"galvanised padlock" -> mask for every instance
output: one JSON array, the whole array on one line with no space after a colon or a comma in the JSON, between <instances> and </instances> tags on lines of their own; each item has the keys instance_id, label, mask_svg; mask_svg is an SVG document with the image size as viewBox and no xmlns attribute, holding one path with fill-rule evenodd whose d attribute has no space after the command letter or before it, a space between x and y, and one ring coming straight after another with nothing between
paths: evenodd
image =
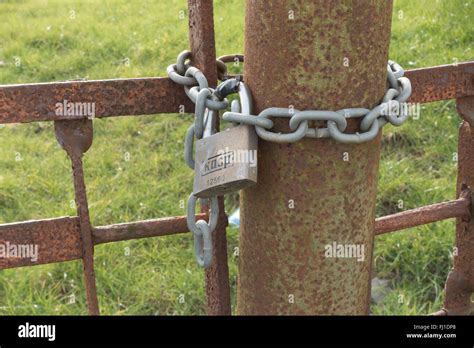
<instances>
[{"instance_id":1,"label":"galvanised padlock","mask_svg":"<svg viewBox=\"0 0 474 348\"><path fill-rule=\"evenodd\" d=\"M195 163L195 177L193 194L198 197L203 198L207 198L211 196L220 195L240 190L257 182L257 155L258 137L253 126L245 125L239 125L212 135L207 135L211 132L205 131L205 137L196 142ZM248 87L241 82L238 87L241 104L237 107L242 113L251 114L252 99ZM213 120L209 119L207 126L211 124Z\"/></svg>"},{"instance_id":2,"label":"galvanised padlock","mask_svg":"<svg viewBox=\"0 0 474 348\"><path fill-rule=\"evenodd\" d=\"M246 125L239 125L201 139L196 142L195 168L195 177L193 194L198 197L205 198L217 195L221 195L242 189L257 182L257 146L258 138L253 127Z\"/></svg>"}]
</instances>

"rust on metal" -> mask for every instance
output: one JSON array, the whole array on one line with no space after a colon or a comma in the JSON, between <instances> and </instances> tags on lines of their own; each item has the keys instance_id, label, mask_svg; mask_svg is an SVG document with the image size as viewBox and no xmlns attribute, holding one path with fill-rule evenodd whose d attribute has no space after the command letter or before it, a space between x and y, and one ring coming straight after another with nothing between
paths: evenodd
<instances>
[{"instance_id":1,"label":"rust on metal","mask_svg":"<svg viewBox=\"0 0 474 348\"><path fill-rule=\"evenodd\" d=\"M227 246L226 227L228 222L225 210L223 197L218 197L219 205L219 215L217 227L213 233L213 260L212 264L206 271L207 314L211 315L231 315L231 309ZM214 30L213 15L213 0L188 0L189 18L189 38L192 55L192 62L196 66L203 72L207 79L210 87L215 87L217 83L217 75ZM208 211L208 206L201 206L201 212ZM219 130L219 121L217 116L216 121L215 128Z\"/></svg>"},{"instance_id":2,"label":"rust on metal","mask_svg":"<svg viewBox=\"0 0 474 348\"><path fill-rule=\"evenodd\" d=\"M471 296L474 291L474 220L471 216L469 220L458 218L456 225L456 238L453 267L448 276L445 287L445 295L444 308L449 315L468 315L474 312L474 305L471 300ZM458 167L457 190L458 194L467 187L474 188L474 130L469 123L472 119L474 102L474 97L470 97L470 100L457 100L460 115L464 120L460 128L459 134L458 153Z\"/></svg>"},{"instance_id":3,"label":"rust on metal","mask_svg":"<svg viewBox=\"0 0 474 348\"><path fill-rule=\"evenodd\" d=\"M224 196L218 197L219 211L218 223L213 235L213 263L206 271L206 283L207 305L207 311L209 315L231 315L231 309L230 290L229 277L226 228L228 225L228 218L224 209Z\"/></svg>"},{"instance_id":4,"label":"rust on metal","mask_svg":"<svg viewBox=\"0 0 474 348\"><path fill-rule=\"evenodd\" d=\"M169 235L189 232L186 221L186 216L178 216L176 217L170 217L125 223L116 224L105 226L93 227L92 230L93 241L95 245L106 243L128 240ZM196 214L196 220L202 219L208 221L208 214Z\"/></svg>"},{"instance_id":5,"label":"rust on metal","mask_svg":"<svg viewBox=\"0 0 474 348\"><path fill-rule=\"evenodd\" d=\"M391 215L378 218L375 221L375 234L379 235L390 232L397 231L446 219L459 217L465 219L470 219L471 215L471 195L470 190L465 190L459 199L430 205L405 211Z\"/></svg>"},{"instance_id":6,"label":"rust on metal","mask_svg":"<svg viewBox=\"0 0 474 348\"><path fill-rule=\"evenodd\" d=\"M134 115L145 115L161 113L177 113L181 104L189 111L194 107L181 88L167 78L159 77L149 78L115 79L107 80L22 84L18 85L0 85L0 123L22 123L42 121L53 121L65 118L56 114L56 104L65 102L95 103L95 118ZM455 65L448 65L410 70L406 71L406 75L412 81L413 91L410 101L424 103L474 95L474 62L466 62ZM212 76L214 70L210 69L208 76Z\"/></svg>"},{"instance_id":7,"label":"rust on metal","mask_svg":"<svg viewBox=\"0 0 474 348\"><path fill-rule=\"evenodd\" d=\"M82 258L81 234L78 217L60 217L58 218L10 223L0 225L0 244L5 246L5 257L0 259L0 269L21 267L75 260ZM176 216L102 226L92 227L92 239L94 245L120 241L185 233L189 233L185 216ZM15 246L20 245L24 246L37 245L38 251L37 261L30 258L19 258L8 252L8 245ZM208 214L196 214L196 220L202 219L208 221Z\"/></svg>"},{"instance_id":8,"label":"rust on metal","mask_svg":"<svg viewBox=\"0 0 474 348\"><path fill-rule=\"evenodd\" d=\"M0 225L0 244L21 245L37 244L39 252L37 261L26 259L10 258L0 259L0 269L22 267L80 259L82 255L81 246L81 241L78 217L62 217L50 219L26 221ZM180 234L189 232L186 222L186 215L169 217L92 227L92 239L94 245L129 240ZM470 215L471 202L466 196L455 200L436 204L411 210L401 213L375 219L375 235L381 234L455 217L465 218ZM202 213L196 215L196 220L202 219L208 221L208 214ZM403 214L409 214L407 219ZM422 216L427 213L427 217ZM414 218L409 216L413 214Z\"/></svg>"},{"instance_id":9,"label":"rust on metal","mask_svg":"<svg viewBox=\"0 0 474 348\"><path fill-rule=\"evenodd\" d=\"M442 100L451 99L474 95L474 62L464 62L453 65L447 65L410 70L406 71L405 76L409 78L412 85L412 94L409 100L411 102L425 103Z\"/></svg>"},{"instance_id":10,"label":"rust on metal","mask_svg":"<svg viewBox=\"0 0 474 348\"><path fill-rule=\"evenodd\" d=\"M467 97L459 98L456 100L456 104L458 112L466 122L468 122L471 127L474 127L474 99L471 95L471 97Z\"/></svg>"},{"instance_id":11,"label":"rust on metal","mask_svg":"<svg viewBox=\"0 0 474 348\"><path fill-rule=\"evenodd\" d=\"M18 222L0 225L0 245L3 245L5 257L0 257L0 269L12 268L44 264L74 260L82 258L81 239L79 225L79 219L76 217L59 217L61 218L47 219L43 220ZM32 252L38 254L30 258ZM23 248L36 248L32 250L27 250Z\"/></svg>"},{"instance_id":12,"label":"rust on metal","mask_svg":"<svg viewBox=\"0 0 474 348\"><path fill-rule=\"evenodd\" d=\"M70 158L72 165L75 194L75 199L79 220L79 224L81 239L83 266L88 307L91 315L100 315L97 295L93 254L92 229L89 214L82 158L83 154L89 149L92 144L93 136L93 128L92 121L88 119L81 120L69 120L55 121L55 134L58 141Z\"/></svg>"},{"instance_id":13,"label":"rust on metal","mask_svg":"<svg viewBox=\"0 0 474 348\"><path fill-rule=\"evenodd\" d=\"M242 224L237 313L242 314L368 314L373 236L453 217L457 218L454 264L446 283L445 308L432 315L473 314L472 293L474 289L474 225L471 190L474 182L474 61L457 64L410 70L405 75L411 80L413 92L409 101L423 103L456 98L458 111L464 120L460 130L459 151L458 199L415 209L377 219L374 224L376 180L381 137L362 145L335 144L331 139L315 140L306 139L296 144L278 144L261 142L259 152L259 185L254 189L246 189L242 196ZM356 4L306 4L293 0L270 2L249 0L246 11L246 71L254 96L256 112L270 106L337 109L357 106L372 107L383 95L390 26L391 2L375 2L360 6ZM78 216L0 224L0 244L5 257L0 257L0 269L20 267L82 259L89 310L94 316L99 314L93 262L94 245L104 243L188 232L186 217L180 216L95 227L91 227L84 178L82 157L91 145L93 136L92 122L84 117L58 114L57 104L94 103L94 117L177 113L181 105L189 112L194 107L181 88L166 77L77 81L0 86L0 123L20 123L55 120L56 137L71 159ZM189 0L189 37L193 63L207 76L211 88L217 84L212 0ZM206 289L209 315L231 315L225 228L228 224L222 197L219 198L220 215L213 242L214 264L206 273ZM324 258L324 246L332 242L365 245L365 261ZM19 257L19 246L34 247L31 257ZM286 122L275 120L276 128L287 132ZM348 131L357 130L357 122L351 119ZM221 58L226 61L244 56L229 55ZM200 213L195 218L208 220L207 213ZM348 162L340 160L346 153L350 157ZM292 21L289 11L299 19Z\"/></svg>"},{"instance_id":14,"label":"rust on metal","mask_svg":"<svg viewBox=\"0 0 474 348\"><path fill-rule=\"evenodd\" d=\"M375 140L359 145L337 143L330 139L305 139L293 144L277 144L259 140L258 160L259 168L257 186L243 191L241 198L241 226L237 310L238 314L369 314L370 286L375 214L375 199L380 148L380 135ZM331 2L302 2L286 0L273 2L248 1L246 8L245 39L245 79L253 94L255 113L270 106L287 107L291 104L296 109L340 109L346 107L373 107L384 94L390 34L392 1L364 2L364 6L355 3ZM341 244L364 245L365 258L361 262L353 258L325 258L325 245ZM274 119L276 130L287 131L287 120ZM289 18L289 11L293 11L296 21ZM349 161L344 161L345 152L349 157ZM351 129L358 128L353 122Z\"/></svg>"},{"instance_id":15,"label":"rust on metal","mask_svg":"<svg viewBox=\"0 0 474 348\"><path fill-rule=\"evenodd\" d=\"M188 0L189 18L189 41L192 54L192 61L195 66L203 72L207 79L210 87L215 87L217 83L217 79L216 56L214 30L213 5L213 0Z\"/></svg>"},{"instance_id":16,"label":"rust on metal","mask_svg":"<svg viewBox=\"0 0 474 348\"><path fill-rule=\"evenodd\" d=\"M80 81L10 85L0 86L0 123L19 123L60 120L70 116L57 115L57 103L95 103L95 117L121 116L128 115L142 115L162 113L178 113L180 105L184 106L186 110L192 110L193 106L182 89L167 78L136 78L132 79L122 79L91 81Z\"/></svg>"}]
</instances>

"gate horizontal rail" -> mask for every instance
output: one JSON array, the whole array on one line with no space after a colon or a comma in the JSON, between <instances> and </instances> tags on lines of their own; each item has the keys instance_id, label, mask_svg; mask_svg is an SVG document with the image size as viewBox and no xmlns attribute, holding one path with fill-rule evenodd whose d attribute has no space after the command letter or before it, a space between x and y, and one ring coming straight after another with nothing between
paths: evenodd
<instances>
[{"instance_id":1,"label":"gate horizontal rail","mask_svg":"<svg viewBox=\"0 0 474 348\"><path fill-rule=\"evenodd\" d=\"M43 121L53 121L65 119L70 119L70 116L61 116L56 114L56 103L61 103L65 100L74 103L95 103L95 118L120 116L145 115L164 113L178 113L181 107L192 113L193 105L182 89L168 78L163 77L151 78L138 78L63 82L10 85L0 85L0 123L25 123ZM413 91L409 102L425 103L474 95L474 62L464 62L453 65L443 65L434 67L408 70L405 74L410 79Z\"/></svg>"},{"instance_id":2,"label":"gate horizontal rail","mask_svg":"<svg viewBox=\"0 0 474 348\"><path fill-rule=\"evenodd\" d=\"M399 231L404 229L452 218L460 218L469 221L472 215L472 202L470 190L466 190L460 198L446 202L439 203L421 207L378 218L375 221L375 234L378 235L384 234L390 232Z\"/></svg>"},{"instance_id":3,"label":"gate horizontal rail","mask_svg":"<svg viewBox=\"0 0 474 348\"><path fill-rule=\"evenodd\" d=\"M0 243L14 245L37 245L39 250L38 259L34 261L28 258L0 258L0 269L14 268L75 260L82 258L82 252L79 216L69 217L56 218L12 223L0 225ZM101 226L92 228L92 240L94 245L106 243L176 234L189 232L187 227L186 216L177 216L164 218ZM207 221L209 217L205 214L196 214L196 220L202 219Z\"/></svg>"},{"instance_id":4,"label":"gate horizontal rail","mask_svg":"<svg viewBox=\"0 0 474 348\"><path fill-rule=\"evenodd\" d=\"M0 259L0 269L23 267L81 259L81 242L79 226L79 217L67 217L19 222L0 225L0 243L7 242L18 245L37 244L42 251L38 260L34 262L29 259L10 258ZM474 207L472 201L470 190L466 190L460 198L453 200L421 207L382 217L375 219L374 235L380 235L422 225L453 218L461 218L468 221L472 216ZM187 227L186 216L175 216L162 218L92 227L92 239L94 245L137 239L182 234L190 232ZM203 219L208 221L208 214L201 213L196 215L196 220Z\"/></svg>"},{"instance_id":5,"label":"gate horizontal rail","mask_svg":"<svg viewBox=\"0 0 474 348\"><path fill-rule=\"evenodd\" d=\"M181 104L189 112L194 109L192 103L181 88L166 77L142 78L60 82L11 85L0 85L0 123L24 123L42 121L53 121L66 119L70 120L71 116L57 116L56 111L56 104L65 101L75 103L95 103L95 117L99 118L113 116L136 115L143 115L163 113L178 113Z\"/></svg>"}]
</instances>

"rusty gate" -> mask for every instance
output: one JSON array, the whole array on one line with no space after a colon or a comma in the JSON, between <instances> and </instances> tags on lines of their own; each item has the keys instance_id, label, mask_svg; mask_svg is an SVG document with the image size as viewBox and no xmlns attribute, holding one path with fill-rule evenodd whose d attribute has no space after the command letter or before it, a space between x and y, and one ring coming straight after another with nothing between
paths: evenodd
<instances>
[{"instance_id":1,"label":"rusty gate","mask_svg":"<svg viewBox=\"0 0 474 348\"><path fill-rule=\"evenodd\" d=\"M169 113L178 113L181 105L190 111L193 106L181 87L164 77L157 77L9 85L0 86L0 124L54 121L56 138L71 159L77 216L11 223L0 225L0 242L15 244L36 244L42 250L36 263L29 259L9 258L0 259L0 269L20 267L82 259L89 312L92 316L100 314L96 290L93 255L95 245L126 240L161 236L188 232L185 216L169 217L103 226L92 226L90 222L82 161L82 157L92 144L93 129L91 119L70 119L55 114L55 104L61 100L96 103L96 117L104 117ZM446 282L444 308L434 315L470 314L473 308L471 295L474 290L474 241L473 196L471 192L474 182L474 62L466 62L457 64L410 70L405 73L411 81L414 90L409 101L415 103L426 103L456 98L457 109L462 121L459 133L457 193L454 200L422 207L379 218L375 222L375 236L450 218L456 218L456 241L453 267ZM208 79L210 87L216 87L217 79L212 0L188 0L189 16L189 39L192 56L192 63L202 71ZM220 212L218 225L214 233L214 263L205 273L208 315L231 315L226 233L227 217L224 211L223 197L219 197ZM206 207L202 207L202 212L195 217L208 220ZM234 55L226 56L227 61L233 61Z\"/></svg>"}]
</instances>

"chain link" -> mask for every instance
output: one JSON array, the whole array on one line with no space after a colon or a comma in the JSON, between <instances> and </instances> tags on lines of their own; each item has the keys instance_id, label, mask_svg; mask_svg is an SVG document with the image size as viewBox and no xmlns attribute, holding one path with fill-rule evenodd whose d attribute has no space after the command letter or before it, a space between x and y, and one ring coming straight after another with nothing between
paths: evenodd
<instances>
[{"instance_id":1,"label":"chain link","mask_svg":"<svg viewBox=\"0 0 474 348\"><path fill-rule=\"evenodd\" d=\"M184 157L186 165L195 170L193 141L214 134L214 120L218 112L229 108L229 103L225 96L238 92L240 100L232 100L231 111L223 113L223 119L230 122L254 126L258 136L265 140L280 143L293 143L305 138L330 138L343 143L361 143L374 139L385 124L390 123L396 127L404 123L408 117L407 108L401 107L411 95L411 82L404 76L404 71L398 63L389 60L387 66L387 89L380 104L371 109L361 108L349 108L336 111L326 110L306 110L302 111L292 108L282 108L272 107L265 109L257 115L251 114L252 97L248 86L243 83L243 75L228 75L226 63L244 61L244 55L230 55L219 57L216 62L218 77L223 82L215 89L209 87L207 79L199 69L190 65L191 52L185 50L179 54L176 64L168 66L167 71L169 78L176 83L183 86L186 94L195 105L195 115L193 124L186 131ZM188 201L187 216L188 227L194 236L194 245L197 263L206 268L212 264L212 234L216 227L219 210L216 195L210 198L210 214L209 223L203 220L195 221L195 208L197 197L191 194ZM280 117L289 118L290 133L272 132L274 125L270 117ZM361 132L352 134L344 133L347 127L347 119L362 118L360 125ZM326 127L310 128L309 121L326 121Z\"/></svg>"},{"instance_id":2,"label":"chain link","mask_svg":"<svg viewBox=\"0 0 474 348\"><path fill-rule=\"evenodd\" d=\"M195 209L197 198L194 194L191 194L188 199L187 212L187 223L189 230L194 234L194 245L196 257L196 260L199 266L207 268L212 264L212 233L216 228L218 220L219 209L217 196L211 197L210 199L210 207L209 222L202 220L195 221L195 216L196 212ZM201 200L202 202L206 200Z\"/></svg>"},{"instance_id":3,"label":"chain link","mask_svg":"<svg viewBox=\"0 0 474 348\"><path fill-rule=\"evenodd\" d=\"M294 143L305 137L314 138L326 138L330 137L339 142L346 143L361 143L374 139L385 124L390 123L395 126L403 124L408 117L408 109L401 104L406 102L412 93L411 84L408 78L403 77L405 71L395 62L389 61L387 65L387 76L388 88L380 104L371 110L363 108L349 108L336 111L326 110L308 110L302 111L292 108L277 108L273 107L265 109L256 116L239 110L238 105L233 106L231 111L223 113L223 119L231 122L255 126L257 134L264 140L280 143ZM289 118L290 133L278 133L271 131L274 125L270 117L282 117ZM353 134L344 133L349 118L362 118L360 126L361 131ZM310 128L308 121L325 121L327 126L323 128Z\"/></svg>"},{"instance_id":4,"label":"chain link","mask_svg":"<svg viewBox=\"0 0 474 348\"><path fill-rule=\"evenodd\" d=\"M184 156L185 162L191 169L195 170L194 151L194 138L199 139L214 134L214 119L217 112L225 109L230 105L225 97L229 94L234 92L239 82L230 82L216 90L209 87L207 79L201 71L187 63L191 58L191 52L187 51L183 51L178 56L176 64L168 66L167 71L169 78L176 83L183 86L184 90L187 95L195 105L194 115L195 115L193 124L188 129L185 136ZM198 265L208 269L212 262L212 234L217 225L219 210L217 196L209 197L210 203L209 224L204 220L195 221L195 208L197 197L191 194L188 200L187 211L187 223L189 230L194 234L194 248ZM226 74L226 69L222 72ZM202 204L206 200L201 200Z\"/></svg>"}]
</instances>

